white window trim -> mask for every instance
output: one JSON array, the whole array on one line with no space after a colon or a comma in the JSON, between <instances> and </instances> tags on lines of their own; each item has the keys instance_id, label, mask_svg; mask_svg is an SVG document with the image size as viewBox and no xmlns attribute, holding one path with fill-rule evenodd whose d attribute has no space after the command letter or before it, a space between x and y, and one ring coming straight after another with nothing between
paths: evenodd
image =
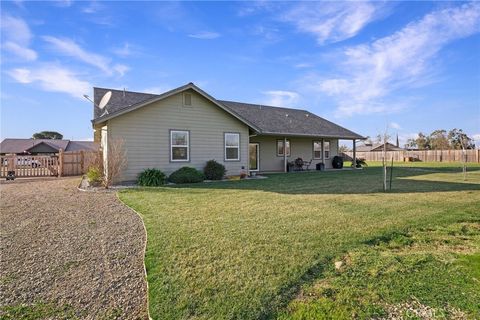
<instances>
[{"instance_id":1,"label":"white window trim","mask_svg":"<svg viewBox=\"0 0 480 320\"><path fill-rule=\"evenodd\" d=\"M170 130L170 161L173 162L189 162L190 160L190 136L189 138L190 132L187 130ZM173 134L175 133L186 133L187 135L187 141L186 145L174 145L172 142ZM173 148L176 147L187 148L187 159L173 159Z\"/></svg>"},{"instance_id":2,"label":"white window trim","mask_svg":"<svg viewBox=\"0 0 480 320\"><path fill-rule=\"evenodd\" d=\"M224 161L239 161L240 159L240 135L239 133L229 132L225 132L224 135ZM227 135L233 135L238 137L238 144L235 148L235 146L227 146ZM236 148L238 150L237 154L237 158L233 159L231 159L227 158L227 148L234 149Z\"/></svg>"},{"instance_id":3,"label":"white window trim","mask_svg":"<svg viewBox=\"0 0 480 320\"><path fill-rule=\"evenodd\" d=\"M284 140L282 139L277 139L276 142L276 149L277 157L284 157L284 153L279 153L279 151L278 142L282 142L282 146L284 142ZM287 157L290 157L291 155L291 143L290 139L285 140L287 141L289 147L288 150ZM283 148L284 152L286 152L286 144Z\"/></svg>"},{"instance_id":4,"label":"white window trim","mask_svg":"<svg viewBox=\"0 0 480 320\"><path fill-rule=\"evenodd\" d=\"M322 147L323 151L323 155L325 159L325 160L330 159L331 151L331 141L329 140L324 140L323 143ZM329 146L328 151L327 151L325 147L325 143L328 143ZM328 156L327 158L326 153L327 152L328 152Z\"/></svg>"},{"instance_id":5,"label":"white window trim","mask_svg":"<svg viewBox=\"0 0 480 320\"><path fill-rule=\"evenodd\" d=\"M315 160L323 160L323 141L321 140L313 140L312 144L313 158ZM315 157L315 143L318 143L320 146L320 157Z\"/></svg>"}]
</instances>

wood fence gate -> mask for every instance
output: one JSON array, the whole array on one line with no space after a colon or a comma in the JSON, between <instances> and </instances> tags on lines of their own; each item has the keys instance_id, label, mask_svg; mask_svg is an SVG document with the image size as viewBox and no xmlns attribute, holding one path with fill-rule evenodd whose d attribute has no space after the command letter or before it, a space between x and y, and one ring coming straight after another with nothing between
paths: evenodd
<instances>
[{"instance_id":1,"label":"wood fence gate","mask_svg":"<svg viewBox=\"0 0 480 320\"><path fill-rule=\"evenodd\" d=\"M16 178L17 177L35 177L58 176L59 172L59 161L58 156L54 155L50 156L28 156L8 155L1 157L0 177L7 177L8 173L13 171Z\"/></svg>"},{"instance_id":2,"label":"wood fence gate","mask_svg":"<svg viewBox=\"0 0 480 320\"><path fill-rule=\"evenodd\" d=\"M49 177L54 176L58 177L65 176L73 176L85 174L90 165L95 161L98 154L96 151L74 151L64 152L60 150L59 153L51 155L38 155L34 156L28 155L6 155L0 157L1 162L0 167L0 178L4 178L8 176L9 172L14 172L15 177Z\"/></svg>"}]
</instances>

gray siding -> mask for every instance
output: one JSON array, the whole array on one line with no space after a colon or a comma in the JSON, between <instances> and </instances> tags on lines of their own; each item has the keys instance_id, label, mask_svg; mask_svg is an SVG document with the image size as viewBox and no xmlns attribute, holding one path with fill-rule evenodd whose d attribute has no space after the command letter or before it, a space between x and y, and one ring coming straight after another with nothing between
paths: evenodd
<instances>
[{"instance_id":1,"label":"gray siding","mask_svg":"<svg viewBox=\"0 0 480 320\"><path fill-rule=\"evenodd\" d=\"M119 116L108 121L108 141L119 138L124 140L128 159L128 164L121 180L126 181L135 180L139 172L147 168L158 168L168 174L184 166L190 166L202 170L207 160L213 159L225 165L228 175L239 175L243 167L247 170L248 158L248 144L249 130L247 126L206 99L193 91L189 91L192 95L192 106L187 107L183 106L183 93L178 94L126 114ZM190 132L190 162L170 162L170 129L179 130L186 130ZM240 133L240 161L224 161L224 132L231 132Z\"/></svg>"},{"instance_id":2,"label":"gray siding","mask_svg":"<svg viewBox=\"0 0 480 320\"><path fill-rule=\"evenodd\" d=\"M277 148L276 150L277 140L283 140L283 137L279 136L252 136L250 140L253 143L259 143L260 155L259 159L260 165L260 172L279 171L284 171L284 160L283 156L277 156ZM313 141L321 140L323 138L313 138L289 137L291 150L291 156L287 157L287 161L293 161L299 157L306 161L310 161L313 157ZM338 154L338 139L329 139L325 138L324 141L330 141L330 158L324 160L325 166L327 168L332 168L332 164L331 161L334 156ZM314 159L309 169L315 169L315 164L323 161L320 159Z\"/></svg>"}]
</instances>

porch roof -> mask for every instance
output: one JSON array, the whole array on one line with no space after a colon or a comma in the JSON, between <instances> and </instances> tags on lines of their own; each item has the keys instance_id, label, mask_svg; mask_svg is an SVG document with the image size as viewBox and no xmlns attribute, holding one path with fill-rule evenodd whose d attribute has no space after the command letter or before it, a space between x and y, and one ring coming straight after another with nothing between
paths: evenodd
<instances>
[{"instance_id":1,"label":"porch roof","mask_svg":"<svg viewBox=\"0 0 480 320\"><path fill-rule=\"evenodd\" d=\"M258 134L269 135L295 136L318 137L327 137L345 139L364 139L364 137L347 129L305 110L269 106L229 101L218 100L220 102L243 118L254 124L261 130Z\"/></svg>"}]
</instances>

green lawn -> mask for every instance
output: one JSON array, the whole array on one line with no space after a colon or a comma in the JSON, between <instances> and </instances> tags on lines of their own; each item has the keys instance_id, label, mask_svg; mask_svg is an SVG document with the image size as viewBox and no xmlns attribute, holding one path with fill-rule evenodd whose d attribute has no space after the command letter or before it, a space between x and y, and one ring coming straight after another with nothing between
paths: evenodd
<instances>
[{"instance_id":1,"label":"green lawn","mask_svg":"<svg viewBox=\"0 0 480 320\"><path fill-rule=\"evenodd\" d=\"M363 318L406 312L411 308L418 311L433 312L438 316L480 317L480 277L478 273L480 254L480 166L470 166L466 182L456 164L413 164L394 168L393 189L387 193L382 192L381 168L374 165L364 170L276 174L269 175L268 179L206 183L186 186L126 190L120 193L120 198L142 215L147 229L148 240L146 258L151 316L155 319L265 319L269 318L294 319L350 318L354 315ZM338 271L333 265L336 261L344 262Z\"/></svg>"}]
</instances>

